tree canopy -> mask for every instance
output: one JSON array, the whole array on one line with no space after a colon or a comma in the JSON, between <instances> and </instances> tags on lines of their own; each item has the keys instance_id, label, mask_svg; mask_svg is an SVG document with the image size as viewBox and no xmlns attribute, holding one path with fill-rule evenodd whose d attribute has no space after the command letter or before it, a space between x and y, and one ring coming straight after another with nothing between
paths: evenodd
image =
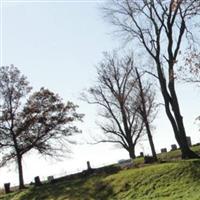
<instances>
[{"instance_id":1,"label":"tree canopy","mask_svg":"<svg viewBox=\"0 0 200 200\"><path fill-rule=\"evenodd\" d=\"M28 97L27 95L30 93L32 88L30 87L26 77L20 73L20 71L14 66L0 67L0 142L0 147L3 157L0 163L2 166L6 164L11 160L16 159L18 167L20 188L24 187L22 160L24 154L34 149L43 155L56 156L61 153L65 155L67 146L68 136L80 131L73 123L82 120L83 115L76 112L77 106L70 102L64 103L57 93L56 95L48 89L42 88Z\"/></svg>"},{"instance_id":2,"label":"tree canopy","mask_svg":"<svg viewBox=\"0 0 200 200\"><path fill-rule=\"evenodd\" d=\"M181 50L183 50L183 43L188 44L188 47L195 42L191 39L193 35L193 30L189 30L192 25L196 24L195 18L200 12L200 2L196 0L143 0L139 1L135 0L112 0L104 9L105 14L108 16L111 22L117 29L128 44L139 43L138 48L153 61L153 67L154 77L157 77L160 87L164 102L166 114L172 126L176 140L180 147L183 158L194 158L198 157L189 147L187 142L186 133L176 90L176 76L178 65L181 59ZM149 63L147 63L147 69L149 69Z\"/></svg>"},{"instance_id":3,"label":"tree canopy","mask_svg":"<svg viewBox=\"0 0 200 200\"><path fill-rule=\"evenodd\" d=\"M103 131L104 135L103 139L96 139L100 142L107 142L114 143L118 144L126 150L127 150L131 158L135 158L135 147L138 142L145 134L144 128L146 124L150 124L152 113L155 108L154 104L155 102L150 93L151 89L150 85L148 83L144 88L144 82L139 84L138 76L140 77L139 72L137 77L132 56L125 56L121 58L116 54L111 55L107 53L102 61L97 68L97 83L89 89L87 94L85 95L85 99L88 103L95 104L99 107L100 110L99 115L103 120L98 124ZM150 132L150 126L148 126L149 134ZM141 102L141 95L143 100ZM152 144L153 147L153 141Z\"/></svg>"}]
</instances>

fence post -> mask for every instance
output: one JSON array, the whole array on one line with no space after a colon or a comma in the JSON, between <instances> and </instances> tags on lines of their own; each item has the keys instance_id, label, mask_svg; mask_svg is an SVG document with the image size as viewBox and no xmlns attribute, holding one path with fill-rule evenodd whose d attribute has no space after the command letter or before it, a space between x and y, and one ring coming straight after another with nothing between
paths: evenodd
<instances>
[{"instance_id":1,"label":"fence post","mask_svg":"<svg viewBox=\"0 0 200 200\"><path fill-rule=\"evenodd\" d=\"M87 161L87 169L88 171L92 169L89 161Z\"/></svg>"}]
</instances>

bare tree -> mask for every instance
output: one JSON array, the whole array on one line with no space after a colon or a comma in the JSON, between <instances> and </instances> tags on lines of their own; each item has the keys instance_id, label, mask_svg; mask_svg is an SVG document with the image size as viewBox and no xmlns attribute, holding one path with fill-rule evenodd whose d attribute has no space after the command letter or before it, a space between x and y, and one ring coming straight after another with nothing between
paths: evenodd
<instances>
[{"instance_id":1,"label":"bare tree","mask_svg":"<svg viewBox=\"0 0 200 200\"><path fill-rule=\"evenodd\" d=\"M195 21L195 17L200 11L200 1L194 0L139 0L141 1L133 0L112 0L112 3L107 6L104 11L111 21L125 37L127 41L137 41L146 52L153 60L160 86L165 105L165 110L169 120L170 121L177 141L180 147L182 154L182 158L194 158L199 157L189 147L187 142L185 129L179 105L178 98L176 93L175 82L176 77L175 70L178 64L180 57L181 44L182 44L187 35L193 35L189 31L189 25Z\"/></svg>"},{"instance_id":2,"label":"bare tree","mask_svg":"<svg viewBox=\"0 0 200 200\"><path fill-rule=\"evenodd\" d=\"M13 159L16 159L19 176L19 187L24 189L24 183L22 161L24 154L34 149L38 151L39 153L51 156L58 156L58 151L63 150L64 145L66 145L67 137L78 130L73 124L74 121L82 119L82 115L76 113L76 107L73 103L69 102L65 105L60 97L46 89L42 88L37 92L30 96L25 105L21 104L26 101L22 98L25 98L31 90L31 88L25 76L21 75L20 71L13 66L9 67L1 67L0 70L0 142L0 148L4 156L1 161L0 165L3 166Z\"/></svg>"},{"instance_id":3,"label":"bare tree","mask_svg":"<svg viewBox=\"0 0 200 200\"><path fill-rule=\"evenodd\" d=\"M144 134L144 123L143 119L139 113L138 95L138 91L136 88L137 84L137 80L136 75L134 69L133 59L129 56L119 59L116 54L112 56L106 54L105 58L100 64L97 70L98 72L98 80L97 84L88 91L90 95L86 95L86 101L90 103L99 105L101 109L99 114L105 120L99 124L101 128L105 134L105 139L103 139L99 142L110 142L119 144L125 149L129 152L130 158L135 158L135 147L138 141Z\"/></svg>"}]
</instances>

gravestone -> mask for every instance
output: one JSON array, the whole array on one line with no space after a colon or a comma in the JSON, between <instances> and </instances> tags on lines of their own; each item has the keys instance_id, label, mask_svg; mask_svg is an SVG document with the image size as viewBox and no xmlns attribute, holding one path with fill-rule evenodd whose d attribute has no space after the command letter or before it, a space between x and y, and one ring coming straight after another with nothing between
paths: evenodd
<instances>
[{"instance_id":1,"label":"gravestone","mask_svg":"<svg viewBox=\"0 0 200 200\"><path fill-rule=\"evenodd\" d=\"M187 136L186 138L187 140L188 146L191 147L192 145L191 141L191 137Z\"/></svg>"},{"instance_id":2,"label":"gravestone","mask_svg":"<svg viewBox=\"0 0 200 200\"><path fill-rule=\"evenodd\" d=\"M35 186L41 186L42 184L40 180L40 178L41 177L37 176L34 178L35 182Z\"/></svg>"},{"instance_id":3,"label":"gravestone","mask_svg":"<svg viewBox=\"0 0 200 200\"><path fill-rule=\"evenodd\" d=\"M161 151L161 153L166 153L167 152L167 148L162 148Z\"/></svg>"},{"instance_id":4,"label":"gravestone","mask_svg":"<svg viewBox=\"0 0 200 200\"><path fill-rule=\"evenodd\" d=\"M5 183L4 185L5 193L7 194L11 192L10 189L10 183Z\"/></svg>"},{"instance_id":5,"label":"gravestone","mask_svg":"<svg viewBox=\"0 0 200 200\"><path fill-rule=\"evenodd\" d=\"M142 152L140 152L140 157L144 157L144 153Z\"/></svg>"},{"instance_id":6,"label":"gravestone","mask_svg":"<svg viewBox=\"0 0 200 200\"><path fill-rule=\"evenodd\" d=\"M171 147L171 151L177 150L177 145L176 144L172 144Z\"/></svg>"}]
</instances>

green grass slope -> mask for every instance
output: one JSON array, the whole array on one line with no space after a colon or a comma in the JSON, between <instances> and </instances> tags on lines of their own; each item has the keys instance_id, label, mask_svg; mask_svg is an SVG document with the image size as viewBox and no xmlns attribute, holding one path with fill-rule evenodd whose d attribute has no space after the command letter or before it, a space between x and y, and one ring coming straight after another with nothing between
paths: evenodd
<instances>
[{"instance_id":1,"label":"green grass slope","mask_svg":"<svg viewBox=\"0 0 200 200\"><path fill-rule=\"evenodd\" d=\"M200 160L189 160L187 161L179 161L168 163L150 165L140 168L124 170L112 175L93 175L86 178L70 180L66 180L53 184L47 184L40 187L32 187L23 191L9 194L10 195L1 196L0 199L9 200L151 200L149 199L158 200L177 200L181 199L188 200L200 200Z\"/></svg>"}]
</instances>

